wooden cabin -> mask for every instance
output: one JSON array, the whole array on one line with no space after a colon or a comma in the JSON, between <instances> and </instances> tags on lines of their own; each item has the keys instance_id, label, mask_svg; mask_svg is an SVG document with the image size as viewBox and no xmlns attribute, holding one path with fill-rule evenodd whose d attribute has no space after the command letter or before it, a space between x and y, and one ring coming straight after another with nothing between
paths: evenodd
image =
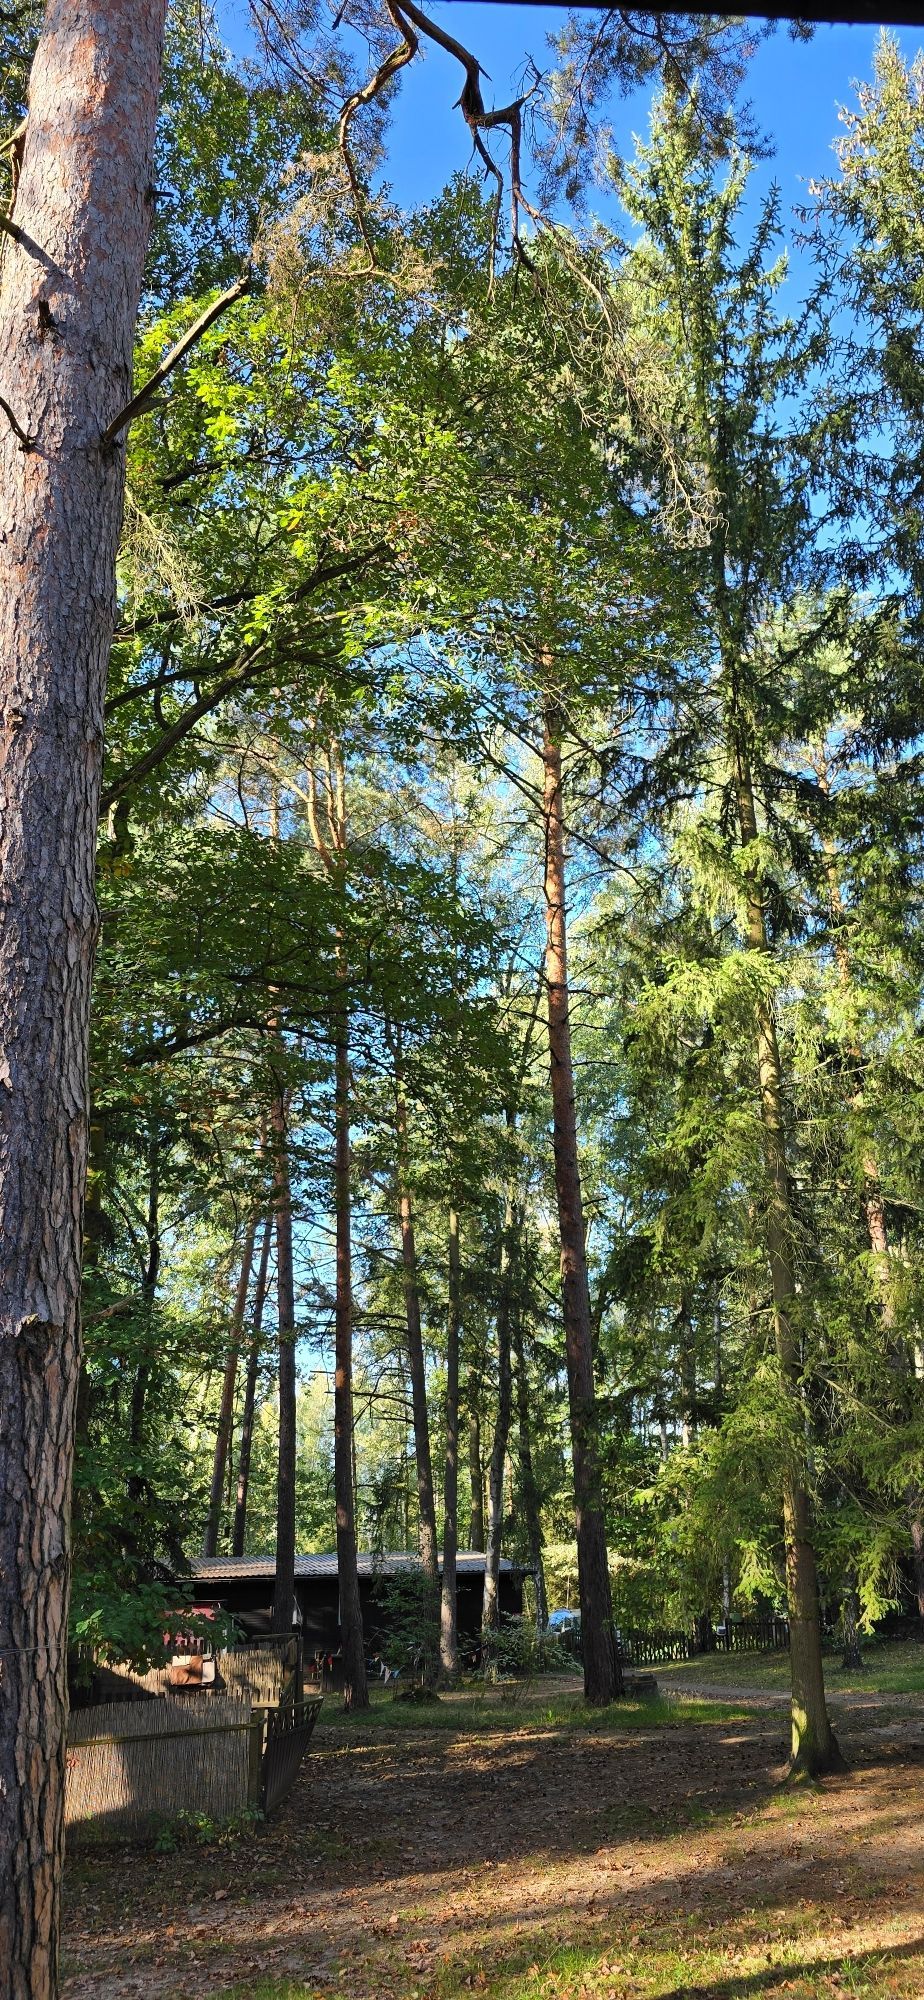
<instances>
[{"instance_id":1,"label":"wooden cabin","mask_svg":"<svg viewBox=\"0 0 924 2000\"><path fill-rule=\"evenodd\" d=\"M231 1614L245 1631L254 1635L270 1630L276 1558L259 1556L223 1557L197 1559L191 1566L197 1602L215 1604ZM297 1555L295 1561L295 1597L300 1616L306 1660L317 1654L337 1654L340 1647L338 1568L336 1554ZM386 1615L378 1596L379 1580L419 1567L416 1557L405 1553L358 1555L360 1597L368 1653L375 1654ZM486 1559L483 1553L460 1552L457 1558L458 1629L461 1642L477 1639L480 1632ZM523 1614L523 1567L501 1558L499 1581L499 1603L502 1616Z\"/></svg>"}]
</instances>

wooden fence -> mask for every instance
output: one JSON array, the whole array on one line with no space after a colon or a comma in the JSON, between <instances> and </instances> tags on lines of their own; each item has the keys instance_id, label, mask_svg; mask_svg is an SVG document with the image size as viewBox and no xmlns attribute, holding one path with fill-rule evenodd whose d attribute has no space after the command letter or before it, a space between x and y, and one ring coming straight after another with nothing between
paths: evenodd
<instances>
[{"instance_id":1,"label":"wooden fence","mask_svg":"<svg viewBox=\"0 0 924 2000\"><path fill-rule=\"evenodd\" d=\"M252 1804L259 1804L265 1717L253 1714L249 1700L215 1696L207 1704L176 1699L108 1704L72 1713L68 1733L65 1821L71 1841L102 1841L151 1835L159 1825L193 1809L216 1821L226 1820Z\"/></svg>"},{"instance_id":2,"label":"wooden fence","mask_svg":"<svg viewBox=\"0 0 924 2000\"><path fill-rule=\"evenodd\" d=\"M789 1625L786 1619L776 1616L770 1617L733 1621L715 1628L710 1649L734 1653L785 1650L789 1645Z\"/></svg>"},{"instance_id":3,"label":"wooden fence","mask_svg":"<svg viewBox=\"0 0 924 2000\"><path fill-rule=\"evenodd\" d=\"M688 1632L661 1630L645 1632L621 1630L618 1639L618 1649L620 1660L623 1664L634 1667L646 1667L692 1658L694 1650L694 1640Z\"/></svg>"},{"instance_id":4,"label":"wooden fence","mask_svg":"<svg viewBox=\"0 0 924 2000\"><path fill-rule=\"evenodd\" d=\"M770 1617L738 1620L706 1630L699 1627L689 1630L618 1631L618 1647L621 1663L634 1667L645 1667L693 1659L709 1652L741 1653L785 1650L789 1644L789 1626L785 1618Z\"/></svg>"}]
</instances>

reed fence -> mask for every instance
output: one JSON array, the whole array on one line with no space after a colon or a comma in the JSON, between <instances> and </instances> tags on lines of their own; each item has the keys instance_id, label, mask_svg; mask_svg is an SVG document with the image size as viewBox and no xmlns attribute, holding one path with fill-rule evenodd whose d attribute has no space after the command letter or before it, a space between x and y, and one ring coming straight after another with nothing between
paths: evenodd
<instances>
[{"instance_id":1,"label":"reed fence","mask_svg":"<svg viewBox=\"0 0 924 2000\"><path fill-rule=\"evenodd\" d=\"M281 1705L296 1699L301 1691L298 1682L299 1655L297 1642L287 1638L223 1649L212 1653L201 1645L177 1655L174 1661L140 1674L127 1667L114 1670L149 1693L170 1697L200 1694L215 1702L229 1696L250 1700L256 1705Z\"/></svg>"},{"instance_id":2,"label":"reed fence","mask_svg":"<svg viewBox=\"0 0 924 2000\"><path fill-rule=\"evenodd\" d=\"M249 1700L233 1696L215 1696L206 1704L175 1699L107 1704L74 1712L69 1721L65 1802L65 1819L71 1841L87 1842L142 1837L155 1832L158 1826L192 1809L216 1821L226 1820L260 1801L265 1714L253 1714Z\"/></svg>"}]
</instances>

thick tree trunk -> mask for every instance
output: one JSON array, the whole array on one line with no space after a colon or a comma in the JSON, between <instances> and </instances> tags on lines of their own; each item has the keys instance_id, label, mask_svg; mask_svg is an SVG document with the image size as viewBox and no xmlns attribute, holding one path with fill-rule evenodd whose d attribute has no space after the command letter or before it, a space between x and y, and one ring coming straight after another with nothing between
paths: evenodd
<instances>
[{"instance_id":1,"label":"thick tree trunk","mask_svg":"<svg viewBox=\"0 0 924 2000\"><path fill-rule=\"evenodd\" d=\"M165 4L154 0L49 0L30 81L29 110L12 232L3 233L0 287L0 535L4 556L0 630L0 886L4 915L0 948L0 1678L0 1989L11 2000L47 2000L56 1993L65 1741L70 1479L79 1359L79 1271L87 1134L87 1034L96 920L94 861L103 736L103 700L114 613L114 581L124 482L124 447L100 451L100 437L131 391L133 338L151 218L151 171Z\"/></svg>"},{"instance_id":2,"label":"thick tree trunk","mask_svg":"<svg viewBox=\"0 0 924 2000\"><path fill-rule=\"evenodd\" d=\"M280 1087L272 1102L272 1126L274 1157L274 1202L277 1257L279 1420L277 1494L276 1565L272 1612L273 1630L279 1633L288 1633L293 1625L295 1608L294 1573L295 1551L296 1402L295 1311L291 1192L285 1095Z\"/></svg>"},{"instance_id":3,"label":"thick tree trunk","mask_svg":"<svg viewBox=\"0 0 924 2000\"><path fill-rule=\"evenodd\" d=\"M543 1556L543 1543L538 1492L533 1462L529 1390L521 1316L515 1313L512 1325L512 1343L516 1367L519 1485L530 1566L535 1585L537 1634L541 1637L548 1623L548 1609Z\"/></svg>"},{"instance_id":4,"label":"thick tree trunk","mask_svg":"<svg viewBox=\"0 0 924 2000\"><path fill-rule=\"evenodd\" d=\"M203 1557L214 1556L217 1551L226 1469L229 1459L239 1356L252 1269L258 1219L254 1211L247 1225L232 1320L231 1335L223 1377L214 1452L208 1512L202 1547Z\"/></svg>"},{"instance_id":5,"label":"thick tree trunk","mask_svg":"<svg viewBox=\"0 0 924 2000\"><path fill-rule=\"evenodd\" d=\"M353 1315L351 1233L349 1023L345 998L335 1049L335 1163L336 1259L334 1447L335 1461L335 1494L341 1641L345 1678L344 1705L359 1709L369 1705L357 1561L353 1437L352 1348ZM345 983L346 967L341 957L340 970Z\"/></svg>"},{"instance_id":6,"label":"thick tree trunk","mask_svg":"<svg viewBox=\"0 0 924 2000\"><path fill-rule=\"evenodd\" d=\"M567 951L565 836L563 816L560 723L557 714L549 708L544 715L545 897L547 930L546 973L555 1170L561 1250L562 1298L572 1444L585 1695L589 1702L604 1704L622 1692L622 1676L614 1639L607 1547L598 1467L590 1301L587 1274L571 1046Z\"/></svg>"},{"instance_id":7,"label":"thick tree trunk","mask_svg":"<svg viewBox=\"0 0 924 2000\"><path fill-rule=\"evenodd\" d=\"M256 1394L262 1339L262 1322L268 1286L269 1261L273 1227L273 1215L270 1209L265 1221L253 1303L238 1456L235 1514L232 1537L232 1555L239 1556L244 1554Z\"/></svg>"},{"instance_id":8,"label":"thick tree trunk","mask_svg":"<svg viewBox=\"0 0 924 2000\"><path fill-rule=\"evenodd\" d=\"M824 1685L819 1600L804 1449L800 1347L790 1316L796 1296L792 1196L785 1133L782 1070L773 1011L762 996L756 1006L756 1046L760 1110L768 1193L765 1233L772 1288L775 1344L782 1386L790 1404L790 1434L783 1464L783 1506L792 1689L791 1772L813 1775L841 1767L842 1762L827 1710ZM758 838L751 772L741 748L735 750L741 848L746 851ZM765 955L769 950L762 903L756 881L749 891L747 913L750 949Z\"/></svg>"},{"instance_id":9,"label":"thick tree trunk","mask_svg":"<svg viewBox=\"0 0 924 2000\"><path fill-rule=\"evenodd\" d=\"M459 1363L461 1328L461 1288L459 1218L455 1208L450 1207L448 1222L448 1308L446 1362L443 1556L441 1586L440 1657L442 1670L447 1679L455 1679L459 1670L457 1610L458 1481L459 1407Z\"/></svg>"},{"instance_id":10,"label":"thick tree trunk","mask_svg":"<svg viewBox=\"0 0 924 2000\"><path fill-rule=\"evenodd\" d=\"M477 1371L469 1369L467 1383L468 1419L468 1451L470 1490L470 1512L468 1546L470 1551L483 1552L485 1544L484 1482L481 1455L481 1377Z\"/></svg>"},{"instance_id":11,"label":"thick tree trunk","mask_svg":"<svg viewBox=\"0 0 924 2000\"><path fill-rule=\"evenodd\" d=\"M512 1292L515 1281L514 1250L516 1220L513 1200L509 1194L506 1198L500 1261L497 1324L498 1358L498 1394L488 1481L488 1512L482 1616L482 1630L493 1631L499 1629L499 1574L504 1513L504 1473L512 1412L511 1322L513 1305Z\"/></svg>"},{"instance_id":12,"label":"thick tree trunk","mask_svg":"<svg viewBox=\"0 0 924 2000\"><path fill-rule=\"evenodd\" d=\"M419 1518L419 1543L422 1568L436 1597L439 1586L439 1562L436 1527L435 1500L429 1428L425 1361L422 1332L412 1194L410 1187L407 1112L402 1079L400 1029L394 1035L397 1155L396 1159L409 1366L411 1385Z\"/></svg>"}]
</instances>

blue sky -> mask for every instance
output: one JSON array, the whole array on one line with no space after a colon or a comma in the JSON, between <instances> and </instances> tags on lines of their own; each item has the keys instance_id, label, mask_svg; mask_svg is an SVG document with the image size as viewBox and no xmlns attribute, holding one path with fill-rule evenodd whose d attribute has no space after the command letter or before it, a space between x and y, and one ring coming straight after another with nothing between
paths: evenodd
<instances>
[{"instance_id":1,"label":"blue sky","mask_svg":"<svg viewBox=\"0 0 924 2000\"><path fill-rule=\"evenodd\" d=\"M855 100L855 81L871 77L877 31L868 27L820 26L809 44L792 42L783 23L755 54L746 86L759 127L773 140L774 156L758 168L752 186L754 198L775 179L780 183L785 223L807 195L807 182L832 170L832 144L839 130L838 107ZM436 195L453 172L472 163L470 136L455 105L461 83L458 65L432 44L404 74L392 117L385 177L401 205L413 206ZM487 103L507 103L522 77L526 58L532 54L541 69L551 65L547 34L566 18L566 9L551 5L494 5L475 0L470 4L435 4L431 13L477 54L491 81L484 86ZM633 134L647 130L648 93L639 93L629 100L613 103L612 122L617 143L623 151L631 149ZM219 18L230 45L241 51L247 44L247 0L218 0ZM897 31L903 52L910 59L924 39L924 30ZM798 258L792 276L799 287Z\"/></svg>"},{"instance_id":2,"label":"blue sky","mask_svg":"<svg viewBox=\"0 0 924 2000\"><path fill-rule=\"evenodd\" d=\"M818 27L811 43L792 43L783 25L757 52L750 71L748 89L759 124L773 139L776 157L761 173L766 182L775 175L789 207L800 201L807 180L829 170L832 141L838 130L838 104L854 100L853 81L871 76L877 31L858 27ZM450 110L459 90L458 65L434 48L405 75L400 106L395 111L389 147L389 178L399 199L410 203L428 195L455 169L469 162L471 147L459 113ZM551 60L545 39L550 28L565 18L566 10L548 6L501 6L475 3L436 6L434 16L476 52L493 81L485 90L486 101L507 102L527 54L532 52L541 68ZM628 102L615 104L612 122L617 140L625 150L636 132L645 133L648 97L641 93ZM905 55L913 55L924 35L898 30Z\"/></svg>"}]
</instances>

